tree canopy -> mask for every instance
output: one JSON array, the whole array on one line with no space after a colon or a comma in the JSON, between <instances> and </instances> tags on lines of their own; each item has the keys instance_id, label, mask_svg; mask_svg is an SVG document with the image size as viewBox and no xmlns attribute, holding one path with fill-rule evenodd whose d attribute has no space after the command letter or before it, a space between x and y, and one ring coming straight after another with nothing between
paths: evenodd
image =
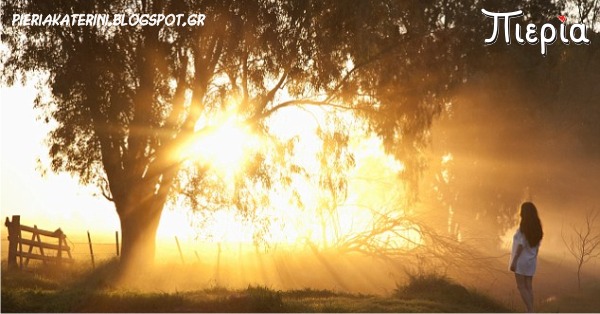
<instances>
[{"instance_id":1,"label":"tree canopy","mask_svg":"<svg viewBox=\"0 0 600 314\"><path fill-rule=\"evenodd\" d=\"M40 96L35 104L56 127L49 135L48 144L52 170L75 173L82 183L96 185L115 206L120 218L123 238L123 259L128 260L137 255L147 256L154 252L153 241L161 211L170 195L185 195L195 207L207 208L231 201L241 210L248 211L265 201L251 192L253 187L271 188L275 182L286 185L291 174L303 171L288 159L295 143L278 139L269 128L268 119L281 109L293 106L319 106L353 111L356 117L366 120L369 129L383 139L386 150L407 164L404 178L415 185L425 164L421 152L428 142L430 125L451 100L453 88L468 81L473 73L487 62L480 25L486 20L478 11L484 3L469 1L347 1L327 3L307 0L207 1L24 1L3 2L3 41L11 51L3 60L3 80L9 83L33 73L45 73L51 96L48 100ZM216 179L205 165L182 166L186 161L176 153L203 133L211 131L223 113L229 113L257 136L270 141L269 152L255 151L242 176L233 177L233 196L225 199L222 194L223 182ZM203 26L20 27L12 25L12 15L23 13L52 14L91 13L113 14L114 13L206 14ZM332 159L343 157L348 131L333 128L322 133L329 147L323 151ZM555 9L549 1L527 1L537 13ZM335 169L321 183L344 189ZM140 244L150 237L152 244Z\"/></svg>"}]
</instances>

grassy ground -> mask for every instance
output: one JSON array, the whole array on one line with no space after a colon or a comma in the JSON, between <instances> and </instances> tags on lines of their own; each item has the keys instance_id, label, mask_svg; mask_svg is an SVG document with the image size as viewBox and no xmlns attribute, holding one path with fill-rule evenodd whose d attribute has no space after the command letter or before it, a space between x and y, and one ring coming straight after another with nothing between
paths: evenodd
<instances>
[{"instance_id":1,"label":"grassy ground","mask_svg":"<svg viewBox=\"0 0 600 314\"><path fill-rule=\"evenodd\" d=\"M507 308L499 304L482 294L465 288L444 277L435 275L414 276L407 285L399 286L392 295L384 296L351 294L322 290L307 289L301 290L277 291L263 287L250 287L240 290L231 290L219 288L179 292L148 292L114 287L112 283L117 264L113 261L102 265L91 271L73 269L64 271L48 268L39 269L34 272L8 272L2 267L1 312L509 312Z\"/></svg>"},{"instance_id":2,"label":"grassy ground","mask_svg":"<svg viewBox=\"0 0 600 314\"><path fill-rule=\"evenodd\" d=\"M594 281L587 284L583 285L581 291L574 292L557 297L551 298L542 302L538 308L539 312L561 312L584 313L596 313L600 312L600 282Z\"/></svg>"}]
</instances>

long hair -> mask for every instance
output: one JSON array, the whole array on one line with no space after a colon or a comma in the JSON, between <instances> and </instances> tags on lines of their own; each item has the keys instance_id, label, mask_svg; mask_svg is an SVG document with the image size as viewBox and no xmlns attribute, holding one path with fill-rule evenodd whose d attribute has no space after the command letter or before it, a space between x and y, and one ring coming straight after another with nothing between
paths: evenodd
<instances>
[{"instance_id":1,"label":"long hair","mask_svg":"<svg viewBox=\"0 0 600 314\"><path fill-rule=\"evenodd\" d=\"M538 246L540 242L543 237L542 225L538 215L537 209L533 203L529 202L524 202L521 206L520 216L521 218L519 229L523 233L529 244L532 247Z\"/></svg>"}]
</instances>

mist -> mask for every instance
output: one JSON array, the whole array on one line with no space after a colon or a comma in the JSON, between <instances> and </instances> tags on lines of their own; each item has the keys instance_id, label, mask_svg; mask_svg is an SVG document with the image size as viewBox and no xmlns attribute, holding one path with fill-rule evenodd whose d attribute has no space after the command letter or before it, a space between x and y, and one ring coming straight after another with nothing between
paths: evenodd
<instances>
[{"instance_id":1,"label":"mist","mask_svg":"<svg viewBox=\"0 0 600 314\"><path fill-rule=\"evenodd\" d=\"M600 132L595 119L600 111L593 97L576 95L577 91L564 91L555 99L539 98L535 91L523 87L522 78L501 72L479 77L459 90L451 103L432 125L431 142L426 152L427 166L423 172L416 203L406 203L405 183L401 177L392 175L380 157L360 160L349 178L349 203L374 208L396 206L426 222L442 235L455 239L471 251L478 258L465 268L465 263L457 264L453 256L440 256L439 261L424 260L418 251L406 250L403 256L386 259L358 252L341 254L335 247L315 249L303 241L293 245L256 246L251 244L209 244L210 249L197 249L205 255L199 258L189 257L197 267L192 282L207 286L244 287L250 283L281 289L300 289L308 287L348 292L385 294L404 282L410 274L431 271L447 275L464 284L487 292L509 303L519 301L512 274L507 269L511 241L518 224L518 208L523 201L532 201L538 207L544 230L544 237L540 251L539 274L533 281L542 303L562 293L576 290L576 263L567 250L563 237L572 235L572 227L582 225L587 211L599 210L600 198L596 191L600 183L600 147L596 139ZM600 262L592 260L583 267L584 283L600 278ZM182 287L170 277L165 286ZM174 253L171 263L178 263L178 256Z\"/></svg>"},{"instance_id":2,"label":"mist","mask_svg":"<svg viewBox=\"0 0 600 314\"><path fill-rule=\"evenodd\" d=\"M98 207L79 201L66 205L80 187L46 188L26 178L40 178L36 172L9 171L7 183L25 182L2 192L3 205L26 199L32 208L19 212L38 225L60 224L72 241L67 249L73 272L95 288L66 290L58 282L52 288L70 299L81 290L110 294L125 291L177 294L182 291L225 290L234 304L238 292L250 286L264 287L281 302L280 291L317 290L404 299L402 291L415 278L431 275L467 294L468 286L495 298L512 310L522 305L513 274L508 268L512 237L519 225L519 206L526 201L536 203L544 230L534 282L535 302L542 303L583 291L599 291L600 257L578 265L569 241L580 234L590 212L600 212L600 50L597 45L558 44L540 54L538 46L491 43L485 37L491 20L480 12L522 9L525 23L564 28L575 19L575 3L531 0L518 9L506 3L475 2L386 2L336 3L268 1L176 5L144 1L137 3L61 3L54 9L66 12L136 10L151 13L208 10L206 27L99 29L19 27L6 23L5 83L12 84L31 75L50 74L39 85L39 96L25 101L50 128L36 130L48 135L41 146L23 149L25 130L9 127L14 158L2 159L3 166L18 168L24 155L40 153L39 170L60 173L94 189ZM590 19L589 37L592 42L600 40L598 32L597 1L578 1L579 22ZM26 282L33 290L3 290L2 298L29 305L19 293L38 294L37 281ZM9 15L49 8L25 1L2 6ZM35 236L30 239L26 258L20 243L20 268L28 268ZM12 227L8 267L17 269L15 238ZM85 225L99 228L103 221L113 232L95 231L77 234ZM39 244L38 265L48 264L43 249L57 246ZM56 194L57 204L35 200L44 194ZM589 230L600 237L600 214ZM462 295L441 291L456 302L466 303ZM379 309L377 302L368 299L370 310ZM62 265L62 246L59 241L57 258ZM77 302L70 301L68 309L79 309ZM104 217L89 209L106 211ZM10 96L20 101L22 92ZM597 303L585 300L592 309Z\"/></svg>"},{"instance_id":3,"label":"mist","mask_svg":"<svg viewBox=\"0 0 600 314\"><path fill-rule=\"evenodd\" d=\"M536 90L535 84L519 77L513 63L507 70L494 72L479 77L458 92L454 102L433 126L428 168L421 186L422 209L439 213L446 212L449 233L460 234L463 242L470 243L492 259L499 276L494 284L486 275L474 280L481 289L486 286L502 298L502 293L511 291L514 279L506 272L512 237L518 226L519 205L525 201L533 201L538 208L544 231L544 236L540 250L539 273L533 281L543 300L559 293L576 289L576 263L565 243L573 234L573 227L583 227L587 211L600 210L600 196L597 191L600 184L600 151L597 139L600 133L597 121L600 111L597 88L583 93L581 89L552 91L545 90L550 96L538 97L544 90ZM584 281L600 277L600 263L592 258L583 268ZM547 78L547 81L574 79L575 73L568 73L565 78ZM575 79L580 84L592 84L585 76ZM596 222L595 231L600 227Z\"/></svg>"}]
</instances>

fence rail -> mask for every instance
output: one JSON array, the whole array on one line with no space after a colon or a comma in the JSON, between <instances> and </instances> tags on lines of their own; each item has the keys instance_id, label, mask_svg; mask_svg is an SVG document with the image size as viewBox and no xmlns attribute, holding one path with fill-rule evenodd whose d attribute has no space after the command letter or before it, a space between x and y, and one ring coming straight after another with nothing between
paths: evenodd
<instances>
[{"instance_id":1,"label":"fence rail","mask_svg":"<svg viewBox=\"0 0 600 314\"><path fill-rule=\"evenodd\" d=\"M106 233L102 233L101 241L92 241L95 236L88 231L86 235L70 234L69 239L61 229L50 231L20 224L20 216L16 215L10 220L7 216L5 224L8 230L8 237L2 232L1 256L3 260L8 255L7 261L9 269L27 267L31 259L43 264L74 263L80 265L89 263L92 268L99 262L119 257L121 253L121 239L118 230L114 234L114 243ZM201 259L196 250L184 252L191 247L189 243L182 242L175 236L174 241L170 243L165 242L156 244L161 246L161 259L177 259L183 264L187 262L200 261Z\"/></svg>"},{"instance_id":2,"label":"fence rail","mask_svg":"<svg viewBox=\"0 0 600 314\"><path fill-rule=\"evenodd\" d=\"M21 269L27 266L32 259L41 261L45 264L49 262L58 264L67 263L72 263L73 259L71 253L71 249L67 243L66 236L60 228L54 231L50 231L37 228L37 224L33 227L20 225L20 215L13 215L11 220L7 217L4 225L8 228L9 249L8 254L8 267L13 269L17 267ZM24 238L24 232L32 234L30 239ZM48 241L56 241L52 243L42 241L42 236L49 239ZM27 246L27 251L24 251L23 246ZM38 252L33 252L36 248ZM67 256L63 255L65 252Z\"/></svg>"}]
</instances>

